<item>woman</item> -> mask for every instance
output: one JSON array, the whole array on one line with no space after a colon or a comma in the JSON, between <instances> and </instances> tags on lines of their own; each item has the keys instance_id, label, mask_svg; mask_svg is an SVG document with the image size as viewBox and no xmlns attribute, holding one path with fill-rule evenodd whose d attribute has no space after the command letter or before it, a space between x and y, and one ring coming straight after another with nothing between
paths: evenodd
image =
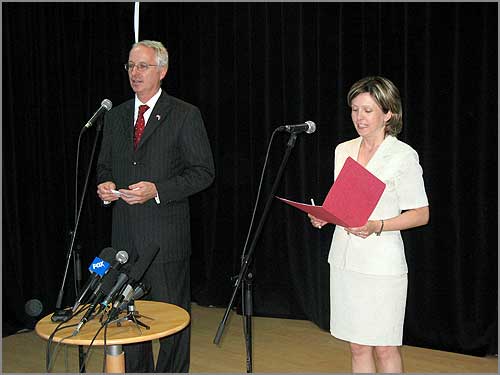
<instances>
[{"instance_id":1,"label":"woman","mask_svg":"<svg viewBox=\"0 0 500 375\"><path fill-rule=\"evenodd\" d=\"M330 264L331 334L350 343L352 372L403 372L401 350L407 289L407 266L400 231L427 224L429 219L429 209L418 154L408 145L395 138L402 128L402 107L399 91L391 81L382 77L368 77L360 80L351 87L347 97L353 123L359 137L340 144L335 148L335 179L349 155L385 183L386 187L374 211L364 226L353 228L335 227L328 260ZM326 222L309 215L312 225L317 228L324 226Z\"/></svg>"}]
</instances>

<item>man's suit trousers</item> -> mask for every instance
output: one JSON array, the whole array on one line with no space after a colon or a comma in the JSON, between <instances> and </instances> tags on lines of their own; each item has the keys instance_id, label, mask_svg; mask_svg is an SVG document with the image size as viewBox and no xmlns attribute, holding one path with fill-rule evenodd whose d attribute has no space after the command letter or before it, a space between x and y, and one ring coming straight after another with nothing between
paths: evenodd
<instances>
[{"instance_id":1,"label":"man's suit trousers","mask_svg":"<svg viewBox=\"0 0 500 375\"><path fill-rule=\"evenodd\" d=\"M183 330L173 335L160 339L160 349L155 369L151 341L143 343L124 345L123 349L125 353L126 372L133 373L153 372L160 373L189 373L190 355L190 325ZM153 263L147 271L143 279L144 284L151 286L151 291L147 299L155 301L165 302L177 305L191 313L190 288L190 265L189 258L179 261L164 263Z\"/></svg>"}]
</instances>

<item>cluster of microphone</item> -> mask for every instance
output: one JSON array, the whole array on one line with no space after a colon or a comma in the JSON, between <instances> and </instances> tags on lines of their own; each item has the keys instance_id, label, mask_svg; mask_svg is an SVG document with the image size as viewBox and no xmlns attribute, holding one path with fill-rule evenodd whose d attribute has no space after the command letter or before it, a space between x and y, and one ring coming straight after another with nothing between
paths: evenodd
<instances>
[{"instance_id":1,"label":"cluster of microphone","mask_svg":"<svg viewBox=\"0 0 500 375\"><path fill-rule=\"evenodd\" d=\"M84 304L89 304L88 308L73 332L74 337L85 324L99 314L102 313L101 321L103 325L113 321L136 300L141 298L149 292L149 288L140 281L158 252L160 247L156 244L149 244L133 264L127 264L129 256L125 250L117 251L111 247L104 248L99 255L92 262L89 267L91 276L85 285L72 308L72 312L76 313L78 307Z\"/></svg>"}]
</instances>

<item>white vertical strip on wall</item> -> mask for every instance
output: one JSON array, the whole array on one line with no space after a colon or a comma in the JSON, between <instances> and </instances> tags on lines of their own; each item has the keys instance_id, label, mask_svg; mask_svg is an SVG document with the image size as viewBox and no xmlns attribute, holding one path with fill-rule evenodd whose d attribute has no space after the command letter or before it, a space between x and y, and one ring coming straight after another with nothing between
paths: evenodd
<instances>
[{"instance_id":1,"label":"white vertical strip on wall","mask_svg":"<svg viewBox=\"0 0 500 375\"><path fill-rule=\"evenodd\" d=\"M139 40L139 2L135 2L134 13L134 26L135 40L136 44Z\"/></svg>"}]
</instances>

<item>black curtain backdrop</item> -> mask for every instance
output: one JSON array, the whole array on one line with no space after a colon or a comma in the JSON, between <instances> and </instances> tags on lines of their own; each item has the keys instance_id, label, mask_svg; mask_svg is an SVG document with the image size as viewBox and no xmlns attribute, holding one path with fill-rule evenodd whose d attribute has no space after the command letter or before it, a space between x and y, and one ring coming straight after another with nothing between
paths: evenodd
<instances>
[{"instance_id":1,"label":"black curtain backdrop","mask_svg":"<svg viewBox=\"0 0 500 375\"><path fill-rule=\"evenodd\" d=\"M404 344L476 355L497 353L498 290L497 225L497 166L498 114L497 101L498 3L320 3L140 3L140 39L163 40L170 52L170 66L163 88L173 95L200 107L212 145L217 171L214 185L191 198L193 251L192 262L193 300L200 304L227 307L233 286L231 277L239 273L241 257L267 149L274 129L281 125L314 121L319 129L312 135L299 134L276 193L294 200L322 202L332 182L334 145L356 136L345 100L351 83L367 75L386 75L400 88L404 109L404 128L399 138L419 151L432 215L428 226L404 232L409 273L409 285ZM24 303L34 297L43 302L45 315L53 311L62 280L69 240L75 221L75 178L81 191L97 129L91 128L82 137L79 170L75 171L77 141L80 130L105 97L116 105L133 96L123 66L133 40L134 3L2 3L3 101L3 211L3 336L24 326ZM329 330L329 269L327 261L333 225L319 231L311 227L304 214L275 200L254 252L254 307L256 315L310 320L323 329ZM94 164L76 238L86 281L88 264L110 241L110 211L100 207L96 194ZM289 138L280 132L272 143L257 220L270 191ZM64 304L74 302L73 265L69 268Z\"/></svg>"}]
</instances>

